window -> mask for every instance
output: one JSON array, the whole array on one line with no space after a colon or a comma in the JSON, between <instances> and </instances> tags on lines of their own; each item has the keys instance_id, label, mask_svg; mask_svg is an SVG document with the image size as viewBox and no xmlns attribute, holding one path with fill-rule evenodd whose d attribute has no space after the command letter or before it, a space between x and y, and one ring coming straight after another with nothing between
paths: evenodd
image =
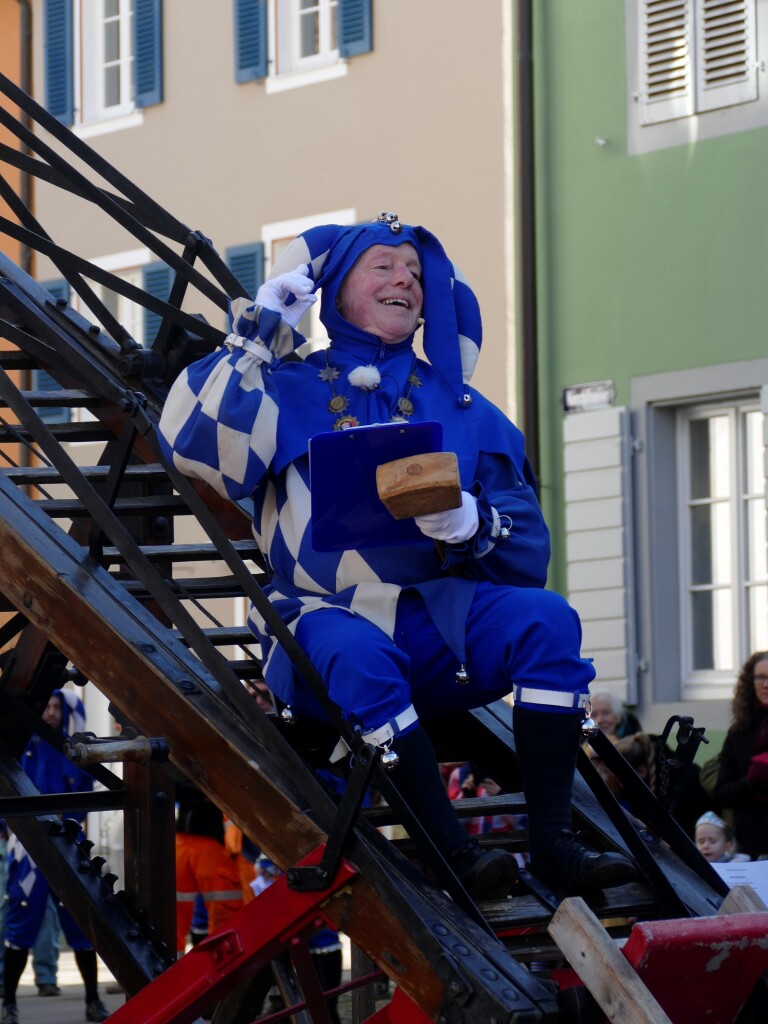
<instances>
[{"instance_id":1,"label":"window","mask_svg":"<svg viewBox=\"0 0 768 1024\"><path fill-rule=\"evenodd\" d=\"M370 51L372 47L372 17L371 0L235 0L234 9L236 80L240 82L265 78L268 91L276 91L347 74L346 59Z\"/></svg>"},{"instance_id":2,"label":"window","mask_svg":"<svg viewBox=\"0 0 768 1024\"><path fill-rule=\"evenodd\" d=\"M334 62L338 57L338 0L277 0L279 30L276 74L293 71L310 69L319 65Z\"/></svg>"},{"instance_id":3,"label":"window","mask_svg":"<svg viewBox=\"0 0 768 1024\"><path fill-rule=\"evenodd\" d=\"M133 95L133 0L99 0L81 7L81 35L83 82L81 108L83 121L92 121L129 113L134 110Z\"/></svg>"},{"instance_id":4,"label":"window","mask_svg":"<svg viewBox=\"0 0 768 1024\"><path fill-rule=\"evenodd\" d=\"M79 126L81 136L89 131L111 129L141 122L140 109L162 101L162 0L46 0L44 16L45 92L47 109L66 124Z\"/></svg>"},{"instance_id":5,"label":"window","mask_svg":"<svg viewBox=\"0 0 768 1024\"><path fill-rule=\"evenodd\" d=\"M95 265L134 286L162 299L167 299L170 288L172 273L165 263L150 263L151 254L148 249L141 248L92 259ZM151 344L161 318L157 316L157 326L147 318L156 316L137 303L102 284L86 278L88 284L107 309L126 330L133 339L141 345ZM98 319L79 295L73 295L72 306L90 322L99 323Z\"/></svg>"},{"instance_id":6,"label":"window","mask_svg":"<svg viewBox=\"0 0 768 1024\"><path fill-rule=\"evenodd\" d=\"M768 574L766 568L766 522L763 432L763 415L756 403L737 403L712 407L695 407L678 412L678 443L681 454L681 489L679 504L681 547L681 628L686 641L684 678L694 685L716 678L722 672L732 679L748 653L768 647Z\"/></svg>"},{"instance_id":7,"label":"window","mask_svg":"<svg viewBox=\"0 0 768 1024\"><path fill-rule=\"evenodd\" d=\"M737 669L755 649L768 649L768 581L766 519L767 452L765 434L768 405L768 359L758 359L635 378L631 382L634 442L632 570L636 580L638 619L638 646L643 702L666 703L731 699Z\"/></svg>"},{"instance_id":8,"label":"window","mask_svg":"<svg viewBox=\"0 0 768 1024\"><path fill-rule=\"evenodd\" d=\"M93 258L93 263L130 284L163 300L167 300L172 281L172 273L165 263L150 262L151 252L143 248L113 254L105 257ZM98 282L86 278L88 284L99 299L118 322L139 345L151 346L161 322L161 317L125 296ZM72 306L88 321L106 329L78 294L73 294ZM95 418L87 409L75 409L76 422L90 421Z\"/></svg>"},{"instance_id":9,"label":"window","mask_svg":"<svg viewBox=\"0 0 768 1024\"><path fill-rule=\"evenodd\" d=\"M630 152L639 152L754 127L768 122L764 82L759 81L766 71L760 56L767 52L766 25L758 23L755 0L626 0L628 51ZM727 119L722 116L723 109L730 108Z\"/></svg>"},{"instance_id":10,"label":"window","mask_svg":"<svg viewBox=\"0 0 768 1024\"><path fill-rule=\"evenodd\" d=\"M297 235L313 227L326 224L355 224L355 212L352 208L327 212L323 214L265 225L262 230L266 277L285 248ZM307 339L307 349L311 351L322 347L328 343L328 337L319 317L320 300L311 306L297 326L296 330Z\"/></svg>"}]
</instances>

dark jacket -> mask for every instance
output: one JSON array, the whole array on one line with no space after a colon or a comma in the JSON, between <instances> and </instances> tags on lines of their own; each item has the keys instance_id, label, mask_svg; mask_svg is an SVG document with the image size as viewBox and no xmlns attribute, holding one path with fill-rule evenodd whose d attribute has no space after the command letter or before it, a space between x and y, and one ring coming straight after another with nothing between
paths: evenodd
<instances>
[{"instance_id":1,"label":"dark jacket","mask_svg":"<svg viewBox=\"0 0 768 1024\"><path fill-rule=\"evenodd\" d=\"M768 741L768 710L759 710L753 725L749 729L737 731L731 726L723 745L715 794L716 800L721 807L732 809L735 838L740 851L755 859L762 855L768 856L768 792L762 793L753 788L746 778L752 756L767 749Z\"/></svg>"}]
</instances>

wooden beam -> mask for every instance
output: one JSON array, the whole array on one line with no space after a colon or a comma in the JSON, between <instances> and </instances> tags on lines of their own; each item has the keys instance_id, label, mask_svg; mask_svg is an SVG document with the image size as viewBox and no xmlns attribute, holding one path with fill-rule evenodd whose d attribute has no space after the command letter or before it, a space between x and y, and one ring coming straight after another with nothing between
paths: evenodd
<instances>
[{"instance_id":1,"label":"wooden beam","mask_svg":"<svg viewBox=\"0 0 768 1024\"><path fill-rule=\"evenodd\" d=\"M717 912L721 915L744 913L761 912L768 910L766 905L755 890L747 884L733 886Z\"/></svg>"},{"instance_id":2,"label":"wooden beam","mask_svg":"<svg viewBox=\"0 0 768 1024\"><path fill-rule=\"evenodd\" d=\"M553 917L548 929L561 951L599 1004L609 1021L625 1022L630 1021L634 1024L671 1024L668 1016L624 957L606 931L581 897L571 897L563 901Z\"/></svg>"},{"instance_id":3,"label":"wooden beam","mask_svg":"<svg viewBox=\"0 0 768 1024\"><path fill-rule=\"evenodd\" d=\"M172 761L283 869L295 864L324 842L336 816L336 807L303 762L255 705L235 706L202 663L59 528L0 474L0 591L83 672L144 735L166 737ZM425 1012L436 1018L449 1000L462 998L457 971L465 978L475 1006L487 1017L519 1010L530 998L547 1009L554 998L510 958L499 941L472 923L454 904L403 865L393 868L393 850L373 829L360 827L352 838L348 856L361 873L328 901L327 916L388 973ZM87 930L87 919L78 922Z\"/></svg>"}]
</instances>

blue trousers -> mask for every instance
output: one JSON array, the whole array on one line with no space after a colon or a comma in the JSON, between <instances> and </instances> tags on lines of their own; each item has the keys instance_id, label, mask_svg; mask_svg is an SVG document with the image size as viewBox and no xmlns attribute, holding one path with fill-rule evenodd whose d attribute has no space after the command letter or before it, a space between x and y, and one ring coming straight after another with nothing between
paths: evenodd
<instances>
[{"instance_id":1,"label":"blue trousers","mask_svg":"<svg viewBox=\"0 0 768 1024\"><path fill-rule=\"evenodd\" d=\"M421 597L414 591L404 591L399 600L394 640L365 618L334 608L313 611L300 618L295 636L328 687L329 695L353 724L359 724L364 734L381 727L413 705L419 717L425 719L482 706L509 694L516 684L556 693L586 694L595 673L591 661L580 656L581 628L577 614L560 595L550 591L479 583L466 622L466 665L469 681L462 686L456 681L457 661L455 655L431 618ZM322 712L307 690L297 686L292 705L294 712L322 718ZM562 710L544 705L541 710Z\"/></svg>"}]
</instances>

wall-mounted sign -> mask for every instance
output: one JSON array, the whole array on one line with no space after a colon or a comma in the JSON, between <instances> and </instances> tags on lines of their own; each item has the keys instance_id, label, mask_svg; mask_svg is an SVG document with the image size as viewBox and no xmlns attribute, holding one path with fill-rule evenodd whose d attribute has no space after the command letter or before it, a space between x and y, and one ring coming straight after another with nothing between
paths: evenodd
<instances>
[{"instance_id":1,"label":"wall-mounted sign","mask_svg":"<svg viewBox=\"0 0 768 1024\"><path fill-rule=\"evenodd\" d=\"M613 381L608 380L563 387L561 399L564 412L568 413L573 412L592 411L613 406L615 401L615 387Z\"/></svg>"}]
</instances>

